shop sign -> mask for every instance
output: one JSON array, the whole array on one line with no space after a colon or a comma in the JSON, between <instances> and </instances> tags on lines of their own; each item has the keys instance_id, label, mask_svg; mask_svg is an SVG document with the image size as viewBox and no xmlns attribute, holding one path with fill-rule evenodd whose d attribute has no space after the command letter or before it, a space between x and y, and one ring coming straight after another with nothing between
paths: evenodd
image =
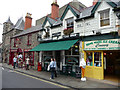
<instances>
[{"instance_id":1,"label":"shop sign","mask_svg":"<svg viewBox=\"0 0 120 90\"><path fill-rule=\"evenodd\" d=\"M92 41L88 41L84 42L84 50L120 50L120 39L111 39L107 40L100 40Z\"/></svg>"}]
</instances>

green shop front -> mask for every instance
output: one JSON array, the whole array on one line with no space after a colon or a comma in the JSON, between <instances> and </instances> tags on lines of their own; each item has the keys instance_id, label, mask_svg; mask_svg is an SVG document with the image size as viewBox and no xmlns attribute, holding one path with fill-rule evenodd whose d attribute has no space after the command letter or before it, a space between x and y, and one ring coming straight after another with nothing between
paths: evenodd
<instances>
[{"instance_id":1,"label":"green shop front","mask_svg":"<svg viewBox=\"0 0 120 90\"><path fill-rule=\"evenodd\" d=\"M79 67L80 59L81 58L80 55L81 51L80 53L80 48L82 48L82 42L77 39L73 40L60 40L62 41L58 40L49 42L45 42L40 44L32 49L31 51L35 51L40 52L39 58L40 56L41 60L40 60L42 63L42 70L47 71L47 68L50 62L51 57L52 58L55 58L56 59L57 67L57 72L62 74L74 76L79 77L81 77L81 72Z\"/></svg>"}]
</instances>

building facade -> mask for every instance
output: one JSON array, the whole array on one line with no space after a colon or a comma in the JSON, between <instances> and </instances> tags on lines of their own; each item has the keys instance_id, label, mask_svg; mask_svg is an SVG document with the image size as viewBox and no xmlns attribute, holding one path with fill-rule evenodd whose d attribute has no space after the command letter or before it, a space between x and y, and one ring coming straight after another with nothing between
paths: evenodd
<instances>
[{"instance_id":1,"label":"building facade","mask_svg":"<svg viewBox=\"0 0 120 90\"><path fill-rule=\"evenodd\" d=\"M85 60L87 65L86 68L85 76L87 77L99 79L103 79L108 75L113 74L113 76L117 77L120 68L118 64L120 63L119 59L119 53L120 47L119 49L120 44L119 35L119 21L120 23L119 16L119 10L115 8L119 8L120 2L119 0L117 1L112 0L108 1L104 0L98 0L95 4L93 1L93 5L90 7L80 9L76 9L76 8L69 4L68 3L61 17L56 20L51 21L48 16L45 20L43 24L44 28L49 31L49 36L46 41L43 37L46 33L42 32L41 41L45 41L46 42L40 44L36 47L31 50L32 51L40 51L41 59L40 57L40 62L42 62L43 67L47 67L46 62L47 64L50 62L50 58L52 57L57 59L58 63L59 70L63 71L63 66L71 66L70 69L71 72L75 72L75 66L79 66L79 62L83 56ZM62 43L65 44L64 41L66 41L66 45L69 41L72 43L70 47L66 49L64 44L62 47ZM68 39L77 40L79 41L74 42L73 44L71 40ZM110 53L111 57L117 57L115 58L111 58L111 60L109 60L109 55ZM55 54L59 55L60 58L58 60L57 57ZM45 48L41 45L43 45L50 48ZM49 43L50 47L46 45L44 45ZM58 44L59 42L60 46L58 48ZM79 52L80 53L77 53L77 48ZM52 46L57 45L53 48ZM80 37L78 39L77 35L78 36ZM74 49L74 45L75 47L76 49ZM111 70L111 72L108 71Z\"/></svg>"},{"instance_id":2,"label":"building facade","mask_svg":"<svg viewBox=\"0 0 120 90\"><path fill-rule=\"evenodd\" d=\"M20 33L11 37L11 44L10 42L11 48L9 49L10 55L10 60L9 60L12 64L12 59L16 53L22 53L23 57L23 63L28 55L31 60L31 64L32 66L36 66L39 62L42 66L42 70L46 70L51 58L55 58L57 63L57 68L58 72L66 73L73 76L77 75L76 73L78 68L80 64L81 58L85 59L87 65L85 71L85 76L87 77L99 79L105 79L106 76L109 75L117 76L119 72L119 66L120 60L119 56L120 50L120 38L119 34L120 18L119 12L120 2L119 0L114 1L114 0L107 1L105 0L98 0L95 2L96 0L93 0L93 5L89 7L87 7L78 1L79 0L74 0L59 9L59 5L57 4L57 0L51 4L51 14L48 15L37 20L36 21L36 26L32 26L31 23L32 17L31 19L31 14L27 14L26 17L25 26L24 30ZM26 27L27 24L28 27Z\"/></svg>"},{"instance_id":3,"label":"building facade","mask_svg":"<svg viewBox=\"0 0 120 90\"><path fill-rule=\"evenodd\" d=\"M3 54L2 52L3 62L10 64L9 62L10 52L10 47L11 49L10 43L10 41L11 43L10 38L19 33L23 31L24 27L24 22L22 17L19 19L18 20L15 25L11 22L10 18L10 16L6 22L4 22L3 30L2 39L2 50Z\"/></svg>"}]
</instances>

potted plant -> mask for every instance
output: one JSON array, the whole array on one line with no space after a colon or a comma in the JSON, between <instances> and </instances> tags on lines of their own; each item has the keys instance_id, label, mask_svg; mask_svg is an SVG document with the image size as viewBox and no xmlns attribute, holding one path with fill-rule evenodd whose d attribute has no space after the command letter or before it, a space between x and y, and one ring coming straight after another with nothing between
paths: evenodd
<instances>
[{"instance_id":1,"label":"potted plant","mask_svg":"<svg viewBox=\"0 0 120 90\"><path fill-rule=\"evenodd\" d=\"M69 35L73 32L73 28L66 28L68 29L64 29L63 33L65 34L63 35Z\"/></svg>"}]
</instances>

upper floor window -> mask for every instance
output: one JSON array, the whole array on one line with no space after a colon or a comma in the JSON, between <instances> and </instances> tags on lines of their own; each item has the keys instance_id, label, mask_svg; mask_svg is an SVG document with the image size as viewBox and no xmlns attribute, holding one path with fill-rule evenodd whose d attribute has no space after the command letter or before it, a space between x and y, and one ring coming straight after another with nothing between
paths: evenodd
<instances>
[{"instance_id":1,"label":"upper floor window","mask_svg":"<svg viewBox=\"0 0 120 90\"><path fill-rule=\"evenodd\" d=\"M73 18L66 19L66 27L67 25L66 29L63 30L64 35L69 35L74 32L74 18L72 17Z\"/></svg>"},{"instance_id":2,"label":"upper floor window","mask_svg":"<svg viewBox=\"0 0 120 90\"><path fill-rule=\"evenodd\" d=\"M19 44L21 44L21 38L15 38L14 41L14 47L18 47Z\"/></svg>"},{"instance_id":3,"label":"upper floor window","mask_svg":"<svg viewBox=\"0 0 120 90\"><path fill-rule=\"evenodd\" d=\"M27 45L31 45L32 43L32 34L29 34L28 36Z\"/></svg>"},{"instance_id":4,"label":"upper floor window","mask_svg":"<svg viewBox=\"0 0 120 90\"><path fill-rule=\"evenodd\" d=\"M100 25L101 27L110 25L110 21L109 10L105 10L105 11L100 12Z\"/></svg>"},{"instance_id":5,"label":"upper floor window","mask_svg":"<svg viewBox=\"0 0 120 90\"><path fill-rule=\"evenodd\" d=\"M44 38L49 38L50 36L50 27L48 27L50 26L46 27L45 31L44 29L45 33Z\"/></svg>"},{"instance_id":6,"label":"upper floor window","mask_svg":"<svg viewBox=\"0 0 120 90\"><path fill-rule=\"evenodd\" d=\"M74 18L72 18L74 17L70 18L66 20L67 28L73 28L74 26Z\"/></svg>"}]
</instances>

